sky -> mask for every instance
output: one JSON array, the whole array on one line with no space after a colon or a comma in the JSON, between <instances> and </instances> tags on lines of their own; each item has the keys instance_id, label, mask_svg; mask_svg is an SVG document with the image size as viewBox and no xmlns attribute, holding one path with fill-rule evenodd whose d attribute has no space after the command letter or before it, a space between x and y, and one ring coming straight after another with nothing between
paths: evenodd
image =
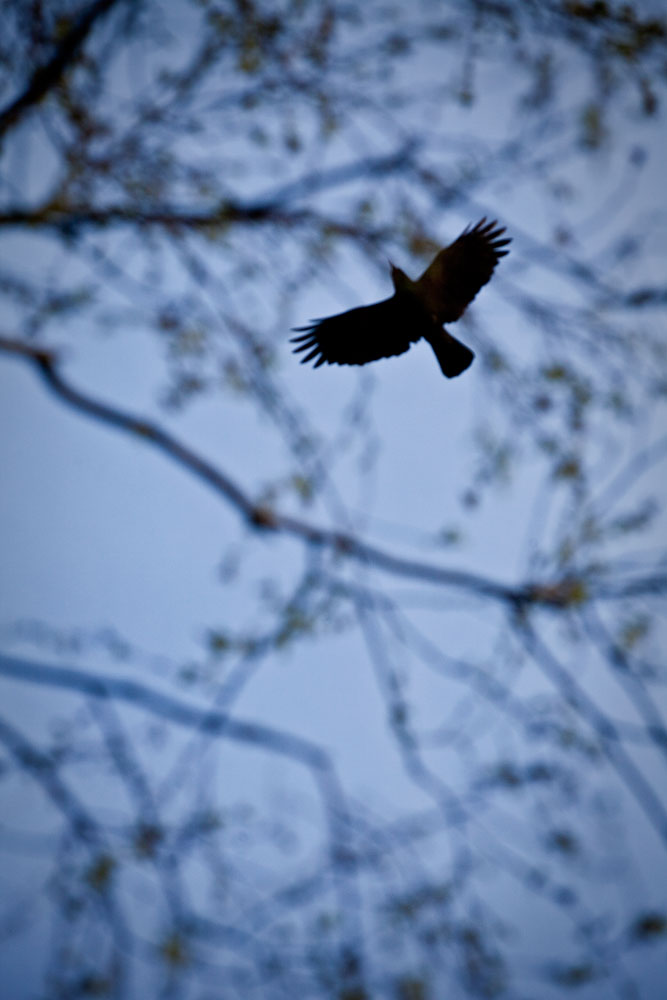
<instances>
[{"instance_id":1,"label":"sky","mask_svg":"<svg viewBox=\"0 0 667 1000\"><path fill-rule=\"evenodd\" d=\"M219 703L221 671L203 648L215 628L244 633L267 621L273 580L288 590L305 561L301 543L240 527L238 515L206 487L146 443L101 425L63 405L24 361L0 353L1 491L0 647L9 655L134 679L203 707ZM477 464L473 430L490 404L488 382L479 359L464 377L445 383L426 343L364 372L334 367L312 371L291 357L286 327L284 341L277 341L275 379L297 413L329 440L345 406L358 399L367 406L367 434L346 455L332 457L329 469L347 514L321 504L306 518L359 529L392 552L416 554L510 583L525 579L531 567L526 531L545 492L545 466L529 462L484 502L484 515L473 517L460 502ZM394 820L432 804L404 768L361 629L291 644L262 661L233 705L235 714L327 747L346 792L371 816ZM208 394L180 412L159 405L166 372L163 346L139 328L125 325L113 332L69 331L63 370L72 384L113 405L158 422L255 493L290 466L273 421L242 398ZM51 844L59 821L28 782L11 779L0 840L6 847L2 893L31 926L12 940L5 979L16 998L38 996L41 967L29 957L58 932L46 897L51 860L43 845ZM214 753L195 755L196 779L220 782L221 796L232 806L245 798L276 819L298 815L301 840L292 857L281 860L266 843L247 848L246 876L265 892L287 870L298 873L317 852L320 816L311 778L302 767L284 765L273 756L215 744ZM449 782L462 788L477 759L522 752L520 741L461 685L438 678L404 658L397 643L385 648L423 730L438 729L444 697L462 719L458 749L438 751ZM500 676L508 669L518 688L541 682L524 673L505 637L504 612L472 597L428 598L412 584L392 580L383 592L402 601L450 660L479 660ZM84 742L95 742L83 699L6 679L2 679L4 713L40 746L62 727L81 725ZM606 845L592 876L594 903L628 893L659 906L666 858L652 833L641 823L624 833L635 868L612 872L613 846ZM549 957L554 918L490 863L484 881L487 903L510 912L525 934L513 953L529 984ZM335 255L336 284L315 281L290 303L290 324L388 294L388 279L345 252ZM505 190L500 180L484 193L515 240L516 254L501 263L500 279L520 286L530 262L530 238L541 239L551 223L535 191ZM666 136L638 127L638 139L650 145L653 158L614 222L655 213L658 237L647 284L664 280L664 196L660 172ZM493 334L509 356L528 360L536 350L529 328L519 327L506 301L489 286L474 303L474 321ZM166 781L188 740L173 732L168 747L151 738L146 718L125 708L123 717L151 779ZM595 216L618 189L619 165L611 156L577 175L586 195L570 213ZM647 407L646 414L624 439L612 437L604 472L610 479L639 445L667 433L663 410ZM12 260L48 273L78 266L46 242L4 237ZM78 788L115 822L126 813L111 775L90 768L78 774ZM628 964L641 981L641 1000L658 1000L667 965L656 949L631 955ZM44 141L35 128L22 134L32 192L39 190L50 165L38 155ZM529 835L519 807L502 814L500 837L508 845ZM477 124L501 135L506 121L493 94L477 109ZM443 243L453 238L468 221L469 206L441 216ZM328 568L350 585L376 586L379 578L365 569ZM417 860L433 873L448 869L442 838ZM432 538L449 525L463 533L462 546L438 549ZM586 814L580 821L593 825L616 808L600 782L598 820ZM109 636L120 636L134 652L120 663L107 650ZM29 642L31 632L59 631L61 644ZM586 1000L602 1000L606 986L597 982L581 991ZM369 475L359 477L364 444L375 458ZM661 492L661 472L652 468L642 485ZM163 807L178 816L179 798L166 787ZM581 682L595 685L597 665L583 663ZM200 680L189 687L182 677L185 666L200 671ZM605 706L626 711L621 695L609 692ZM484 818L470 835L484 853ZM43 886L22 911L22 891ZM299 510L292 496L283 492L279 505ZM5 173L17 184L16 152ZM223 567L238 563L242 571L226 580ZM193 871L192 891L200 891L204 875ZM659 533L644 536L645 547L660 545ZM648 774L656 766L648 753L642 760ZM590 870L572 876L586 886ZM546 631L558 643L558 625Z\"/></svg>"}]
</instances>

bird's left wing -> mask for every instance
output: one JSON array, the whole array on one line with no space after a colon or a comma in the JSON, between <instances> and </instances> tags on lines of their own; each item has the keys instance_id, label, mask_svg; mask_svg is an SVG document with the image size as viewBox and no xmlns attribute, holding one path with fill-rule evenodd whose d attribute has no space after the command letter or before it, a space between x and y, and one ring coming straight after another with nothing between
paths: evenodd
<instances>
[{"instance_id":1,"label":"bird's left wing","mask_svg":"<svg viewBox=\"0 0 667 1000\"><path fill-rule=\"evenodd\" d=\"M369 362L403 353L424 333L424 319L417 304L395 295L390 298L368 306L360 307L329 317L313 321L309 325L294 329L301 335L291 339L299 345L294 349L295 353L307 351L301 363L314 360L314 368L325 363L347 365L362 365Z\"/></svg>"},{"instance_id":2,"label":"bird's left wing","mask_svg":"<svg viewBox=\"0 0 667 1000\"><path fill-rule=\"evenodd\" d=\"M430 265L416 283L417 293L427 309L436 317L439 323L453 322L458 319L483 286L490 280L498 260L509 252L505 247L512 241L508 238L502 238L506 228L499 227L496 221L488 222L484 218L473 228L468 228L451 244L438 253Z\"/></svg>"}]
</instances>

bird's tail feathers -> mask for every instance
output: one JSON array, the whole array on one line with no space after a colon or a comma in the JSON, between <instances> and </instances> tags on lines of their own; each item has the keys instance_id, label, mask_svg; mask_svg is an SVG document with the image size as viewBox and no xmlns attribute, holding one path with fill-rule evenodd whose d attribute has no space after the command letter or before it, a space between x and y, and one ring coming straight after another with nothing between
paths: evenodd
<instances>
[{"instance_id":1,"label":"bird's tail feathers","mask_svg":"<svg viewBox=\"0 0 667 1000\"><path fill-rule=\"evenodd\" d=\"M467 347L441 327L425 336L431 345L444 375L448 378L456 377L468 368L474 359L474 353Z\"/></svg>"}]
</instances>

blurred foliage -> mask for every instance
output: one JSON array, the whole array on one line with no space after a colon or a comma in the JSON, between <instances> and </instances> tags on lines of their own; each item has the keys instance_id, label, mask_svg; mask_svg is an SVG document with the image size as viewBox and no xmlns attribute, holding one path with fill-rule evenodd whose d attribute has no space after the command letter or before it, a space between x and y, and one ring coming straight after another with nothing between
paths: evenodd
<instances>
[{"instance_id":1,"label":"blurred foliage","mask_svg":"<svg viewBox=\"0 0 667 1000\"><path fill-rule=\"evenodd\" d=\"M242 523L223 522L213 547L222 592L218 621L183 620L183 633L199 637L198 655L181 662L168 649L149 654L111 626L89 629L31 619L5 626L2 645L44 652L52 662L110 663L106 679L86 669L52 675L77 703L28 740L2 717L2 789L11 804L17 770L58 819L48 837L25 840L41 861L35 898L55 916L44 995L396 998L555 996L575 990L644 998L637 945L663 945L667 918L635 871L665 848L663 667L665 551L654 543L666 509L654 485L667 453L659 428L666 396L664 207L645 201L658 167L667 78L667 21L660 3L343 0L76 0L4 4L0 40L0 229L6 248L0 263L1 338L52 381L63 372L65 400L96 417L66 382L69 363L117 337L127 371L149 380L166 425L192 435L204 401L220 405L224 420L203 450L217 462ZM447 409L446 384L419 439L433 443L428 469L395 470L376 424L375 375L362 371L304 390L285 346L289 328L314 309L344 309L387 280L387 256L416 274L435 251L481 215L499 216L514 239L511 254L463 324L477 355L468 404ZM237 704L264 667L270 707L302 647L330 705L345 705L345 739L330 746L331 718L316 719L321 744L289 729L248 721ZM415 511L452 438L467 460L438 481L433 523L397 522L390 484L414 476ZM205 462L143 420L108 405L105 420L164 452L200 478ZM366 777L374 760L397 775L386 807L337 772L351 756ZM2 910L2 947L11 947L24 917ZM163 367L146 372L144 342L156 344ZM23 842L8 811L1 845ZM513 516L521 519L521 542L505 557ZM274 781L255 773L255 757L269 754ZM406 421L418 403L406 380ZM485 568L506 559L502 584Z\"/></svg>"}]
</instances>

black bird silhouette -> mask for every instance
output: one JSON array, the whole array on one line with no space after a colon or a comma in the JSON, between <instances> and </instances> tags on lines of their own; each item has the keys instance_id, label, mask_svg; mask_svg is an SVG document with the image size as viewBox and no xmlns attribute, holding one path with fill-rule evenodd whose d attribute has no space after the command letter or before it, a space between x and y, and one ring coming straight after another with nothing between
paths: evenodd
<instances>
[{"instance_id":1,"label":"black bird silhouette","mask_svg":"<svg viewBox=\"0 0 667 1000\"><path fill-rule=\"evenodd\" d=\"M315 369L324 363L358 365L404 353L415 342L424 337L432 346L444 375L449 378L459 375L470 365L474 357L473 352L444 329L442 324L457 321L483 286L490 280L498 260L510 251L504 249L512 240L502 237L506 229L495 221L487 222L484 218L472 228L468 227L453 243L440 251L418 280L413 282L400 268L390 265L394 294L385 300L314 321L294 330L301 335L291 339L296 343L295 353L306 351L301 363L313 360Z\"/></svg>"}]
</instances>

